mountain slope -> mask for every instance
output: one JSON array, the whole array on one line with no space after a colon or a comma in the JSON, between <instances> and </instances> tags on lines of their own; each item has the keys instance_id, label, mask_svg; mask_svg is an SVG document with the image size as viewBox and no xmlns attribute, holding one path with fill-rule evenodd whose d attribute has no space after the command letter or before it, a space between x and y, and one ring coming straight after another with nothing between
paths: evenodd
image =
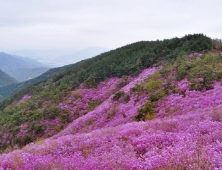
<instances>
[{"instance_id":1,"label":"mountain slope","mask_svg":"<svg viewBox=\"0 0 222 170\"><path fill-rule=\"evenodd\" d=\"M52 80L50 78L49 84L51 81L56 82L62 80L55 88L61 88L57 95L61 97L66 90L62 91L60 90L65 89L74 89L79 86L79 84L84 82L88 86L94 86L98 83L110 77L121 77L124 75L135 75L139 73L142 69L146 68L158 63L164 62L168 60L174 60L178 55L194 51L201 51L205 49L212 49L213 45L212 40L202 34L196 34L192 35L188 35L181 38L174 38L169 40L159 41L144 41L131 44L102 54L97 56L90 59L84 60L75 64L71 65L61 72L53 77ZM13 94L19 90L27 86L22 86L16 85L4 88L0 88L0 94L4 98L9 96ZM50 91L56 91L54 87L50 87ZM24 84L31 85L30 81ZM23 95L19 95L20 97Z\"/></svg>"},{"instance_id":2,"label":"mountain slope","mask_svg":"<svg viewBox=\"0 0 222 170\"><path fill-rule=\"evenodd\" d=\"M222 52L215 47L211 39L200 34L184 36L180 39L176 38L168 40L151 42L140 42L131 44L87 60L68 66L53 76L36 83L0 103L0 148L4 154L0 155L0 168L7 169L117 169L222 169L222 156L221 152L222 106Z\"/></svg>"},{"instance_id":3,"label":"mountain slope","mask_svg":"<svg viewBox=\"0 0 222 170\"><path fill-rule=\"evenodd\" d=\"M41 63L32 59L19 57L20 56L15 56L11 55L1 52L0 55L0 69L12 77L19 81L24 81L30 79L28 78L33 78L43 73L49 69L47 68ZM40 69L37 69L38 68Z\"/></svg>"},{"instance_id":4,"label":"mountain slope","mask_svg":"<svg viewBox=\"0 0 222 170\"><path fill-rule=\"evenodd\" d=\"M11 84L18 82L17 81L5 73L1 70L0 71L0 87L3 86L5 86Z\"/></svg>"},{"instance_id":5,"label":"mountain slope","mask_svg":"<svg viewBox=\"0 0 222 170\"><path fill-rule=\"evenodd\" d=\"M5 100L0 103L0 131L2 135L0 143L0 147L2 151L7 148L9 144L13 147L21 147L29 143L42 137L46 138L54 135L61 131L71 122L79 122L76 132L82 132L81 129L86 132L93 129L108 126L107 120L112 119L118 113L118 117L125 117L128 121L139 120L145 120L153 118L153 111L155 107L154 102L146 103L148 90L142 90L147 86L152 82L133 88L135 97L125 92L118 91L124 86L135 79L137 75L147 68L153 65L156 67L163 65L170 66L165 69L164 73L170 72L170 69L177 70L168 63L174 63L177 58L181 56L185 56L193 51L195 46L197 51L210 50L214 47L211 39L201 34L196 35L188 35L184 37L161 41L140 42L128 45L81 62L71 65L55 75L33 85L15 94L10 98ZM106 122L98 125L91 129L87 125L94 125L96 117L91 117L91 119L84 121L80 121L85 114L88 117L96 115L90 111L107 100L112 101L118 105L111 105L106 110L104 117L101 121ZM121 106L127 110L118 110L119 99L132 105L137 105L130 115L124 113L128 110L127 106ZM95 89L95 96L99 94L97 88L102 87L109 91L101 92L104 95L100 98L96 98L87 95L87 88L90 94L91 89ZM98 86L101 82L106 81L111 77L116 77L115 83L109 89L106 85ZM194 85L195 88L205 87L210 88L211 80L206 79L203 85ZM154 101L164 95L165 91L160 91L158 94L153 94L150 100ZM183 70L179 70L179 78L186 74L186 69L193 67L185 65ZM118 120L113 124L110 121L110 125L119 125ZM115 97L111 100L111 95L116 92ZM105 106L99 109L104 110ZM157 85L162 82L157 81ZM160 75L154 75L158 78ZM218 76L213 78L217 80Z\"/></svg>"},{"instance_id":6,"label":"mountain slope","mask_svg":"<svg viewBox=\"0 0 222 170\"><path fill-rule=\"evenodd\" d=\"M22 169L52 169L54 168L61 169L145 169L222 169L221 137L222 119L222 93L221 78L222 72L221 65L222 53L219 51L211 51L206 53L195 53L178 57L175 61L158 68L155 67L143 70L138 76L125 78L112 78L101 83L95 88L86 88L82 86L77 90L72 92L72 95L66 100L59 104L60 111L64 114L69 110L71 111L70 116L75 119L69 126L59 133L51 138L38 140L23 148L0 156L0 166L5 169L16 167ZM43 124L49 127L47 130L54 130L51 126L61 124L60 120L56 119L53 121L43 121ZM20 138L27 133L27 124L23 124L19 133ZM20 103L27 104L32 100L33 96L25 95ZM141 112L143 113L140 118L144 117L146 121L135 122ZM199 72L198 69L206 66L209 68L206 72ZM182 76L179 68L183 68L189 64ZM205 75L212 77L211 75L216 75L211 79L205 79ZM160 96L161 90L165 90L165 94ZM26 136L26 142L30 141L30 136ZM151 103L155 105L154 111L151 108ZM69 118L64 116L63 120L68 121ZM89 108L87 115L83 113ZM41 128L37 128L37 132L41 132ZM153 95L158 96L154 101ZM8 133L2 138L7 138ZM55 131L60 127L56 126ZM213 72L209 71L213 68Z\"/></svg>"},{"instance_id":7,"label":"mountain slope","mask_svg":"<svg viewBox=\"0 0 222 170\"><path fill-rule=\"evenodd\" d=\"M71 122L86 114L89 116L93 113L87 114L97 106L106 100L115 92L119 90L128 83L132 81L143 70L154 65L156 67L174 62L178 57L194 51L194 47L199 51L208 50L212 49L213 45L211 39L201 34L189 35L184 37L161 41L140 42L128 45L81 62L71 65L55 75L33 85L15 94L10 98L5 100L0 103L0 131L4 137L0 142L0 147L3 151L7 146L7 142L10 141L11 145L21 147L28 143L42 137L46 138L56 134L65 128ZM96 88L99 83L107 80L115 76L117 79L114 87L108 90L101 99L95 100L89 96L89 98L85 97L87 93L83 95L77 90L82 90L82 86L87 89ZM146 105L136 117L137 110L132 111L136 120L143 120L153 116L142 112L147 109L152 113L154 108L153 103ZM123 96L125 102L130 100L129 95L121 92L115 94L114 102ZM114 106L107 109L107 118L114 116L118 107ZM143 97L147 98L147 94L139 90L134 94L144 94ZM134 101L144 101L140 95ZM133 90L143 89L143 86L139 86ZM92 119L86 124L91 124L96 120ZM204 85L205 87L211 80L207 80ZM69 103L73 104L73 106L65 106ZM158 97L162 96L164 92L161 92ZM121 114L122 118L127 115ZM182 69L182 76L185 75ZM138 102L138 107L142 106ZM76 108L74 110L68 107Z\"/></svg>"}]
</instances>

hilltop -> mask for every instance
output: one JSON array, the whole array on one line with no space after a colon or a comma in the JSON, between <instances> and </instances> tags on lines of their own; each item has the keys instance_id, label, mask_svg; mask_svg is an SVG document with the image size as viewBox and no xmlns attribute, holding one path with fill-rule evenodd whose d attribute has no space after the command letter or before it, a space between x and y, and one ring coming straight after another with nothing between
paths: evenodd
<instances>
[{"instance_id":1,"label":"hilltop","mask_svg":"<svg viewBox=\"0 0 222 170\"><path fill-rule=\"evenodd\" d=\"M0 156L0 165L4 168L39 169L43 168L48 169L93 169L162 169L210 169L221 168L221 141L222 115L220 110L222 105L222 88L221 84L222 74L222 53L211 39L201 34L194 34L180 38L174 38L169 40L134 43L83 61L70 66L43 81L35 83L34 85L15 94L11 97L1 102L0 120L1 132L1 151L6 153Z\"/></svg>"}]
</instances>

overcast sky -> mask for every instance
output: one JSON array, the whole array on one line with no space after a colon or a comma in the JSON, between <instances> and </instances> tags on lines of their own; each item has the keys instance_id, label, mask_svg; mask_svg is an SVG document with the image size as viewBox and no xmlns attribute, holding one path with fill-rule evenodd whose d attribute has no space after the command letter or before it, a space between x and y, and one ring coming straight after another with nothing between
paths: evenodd
<instances>
[{"instance_id":1,"label":"overcast sky","mask_svg":"<svg viewBox=\"0 0 222 170\"><path fill-rule=\"evenodd\" d=\"M144 40L152 40L176 37L180 37L190 33L203 33L208 36L214 38L222 38L222 0L0 0L0 50L37 49L82 49L91 46L100 46L112 49L134 42Z\"/></svg>"}]
</instances>

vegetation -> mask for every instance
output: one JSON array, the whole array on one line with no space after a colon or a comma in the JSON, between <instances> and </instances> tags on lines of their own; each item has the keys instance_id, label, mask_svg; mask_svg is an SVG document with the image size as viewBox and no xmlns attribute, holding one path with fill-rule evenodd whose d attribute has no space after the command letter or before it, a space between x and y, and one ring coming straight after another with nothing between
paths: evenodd
<instances>
[{"instance_id":1,"label":"vegetation","mask_svg":"<svg viewBox=\"0 0 222 170\"><path fill-rule=\"evenodd\" d=\"M153 102L148 101L146 104L141 107L138 111L138 113L135 117L136 120L141 121L150 120L154 118L155 106Z\"/></svg>"},{"instance_id":2,"label":"vegetation","mask_svg":"<svg viewBox=\"0 0 222 170\"><path fill-rule=\"evenodd\" d=\"M10 95L16 92L14 95L7 99L3 100L0 104L0 133L7 134L5 138L12 143L16 143L15 136L22 132L18 129L22 125L26 125L27 135L33 136L32 138L23 136L21 138L23 144L37 139L43 136L45 130L44 126L33 126L33 124L42 125L44 124L40 122L55 121L59 121L61 124L61 128L45 137L51 136L63 128L70 122L72 121L69 108L57 108L61 102L68 102L68 98L73 94L70 92L77 89L82 82L84 86L90 88L95 88L98 83L112 77L118 77L123 79L118 86L121 87L128 83L125 76L133 76L138 74L145 68L151 67L153 65L161 65L165 63L172 63L179 56L183 54L188 54L197 51L210 50L214 47L211 39L201 34L196 34L192 35L188 35L181 38L176 38L160 41L145 41L134 43L80 62L72 65L49 72L33 80L21 84L0 88L0 94L5 97ZM136 87L136 91L139 88L147 92L157 96L156 99L153 95L150 99L151 103L146 105L141 111L141 114L145 113L148 108L148 112L153 114L152 108L153 102L164 96L165 93L162 88L163 81L159 80L160 75L166 77L167 72L163 71L164 74L159 73L150 78L142 87ZM194 80L197 76L192 77L190 66L186 68L184 65L184 68L178 76L178 80L181 79L188 74L189 79ZM114 101L119 99L122 95L122 92L117 92L114 97ZM124 102L128 102L131 96L123 95L124 99ZM205 86L213 80L204 79L203 85ZM90 110L94 108L97 104L92 102L88 108ZM0 143L0 149L4 150L6 147L6 143ZM169 70L168 73L175 67L169 64L169 68L165 67L163 68ZM27 93L31 97L27 99L21 100ZM117 109L116 108L111 112L111 116L115 114ZM31 84L32 86L17 92L15 91L29 86ZM54 128L58 125L54 123L50 128ZM82 115L86 112L85 111L78 115ZM217 73L215 77L220 78ZM12 92L6 94L7 90ZM52 74L54 76L47 77ZM143 118L139 118L139 120L143 120ZM210 69L209 70L209 74L211 74ZM59 72L55 74L58 70Z\"/></svg>"},{"instance_id":3,"label":"vegetation","mask_svg":"<svg viewBox=\"0 0 222 170\"><path fill-rule=\"evenodd\" d=\"M175 61L170 63L166 63L162 69L150 76L149 76L145 82L138 85L134 86L131 90L135 92L140 93L148 92L149 96L148 101L138 112L138 115L134 116L137 121L144 120L148 120L152 118L154 114L155 110L155 106L156 102L167 94L172 93L179 93L185 97L185 91L177 89L177 83L185 78L190 82L189 90L206 90L213 89L213 81L221 81L222 77L222 55L216 51L212 51L211 53L195 53L188 55L190 56L184 54L178 57Z\"/></svg>"},{"instance_id":4,"label":"vegetation","mask_svg":"<svg viewBox=\"0 0 222 170\"><path fill-rule=\"evenodd\" d=\"M71 82L76 80L69 79L72 75L81 77L78 71L87 70L80 67L74 72L67 74L67 70L78 66L74 65L66 70L30 88L18 93L4 104L0 113L0 144L1 150L9 151L18 150L0 155L0 169L56 169L102 169L203 169L222 169L222 155L221 151L222 141L221 134L222 116L221 112L222 94L221 82L222 64L222 52L218 50L205 50L200 52L192 52L188 54L182 51L178 54L176 58L162 61L154 67L143 69L140 74L133 77L128 75L110 78L97 84L97 73L83 73L89 75L77 83L85 82L76 88ZM33 141L33 143L24 147L23 146ZM133 122L134 117L138 122ZM16 95L21 97L16 99ZM53 136L45 140L48 136ZM185 44L189 43L188 39Z\"/></svg>"}]
</instances>

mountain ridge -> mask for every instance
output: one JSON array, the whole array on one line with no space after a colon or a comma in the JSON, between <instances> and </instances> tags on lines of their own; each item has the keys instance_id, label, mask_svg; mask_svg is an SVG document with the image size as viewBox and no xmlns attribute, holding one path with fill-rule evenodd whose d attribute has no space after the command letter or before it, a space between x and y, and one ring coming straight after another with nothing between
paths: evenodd
<instances>
[{"instance_id":1,"label":"mountain ridge","mask_svg":"<svg viewBox=\"0 0 222 170\"><path fill-rule=\"evenodd\" d=\"M69 99L59 106L64 113L69 109L76 109L72 104L76 104L82 110L89 99L95 101L100 100L109 93L111 96L104 100L101 105L93 106L91 113L83 115L76 119L65 129L51 138L38 140L23 148L0 156L0 163L2 167L8 167L18 166L29 169L36 168L52 168L55 164L62 169L66 167L72 168L85 169L97 168L99 169L121 167L124 169L134 169L139 167L142 169L152 169L161 167L168 168L175 168L179 167L188 168L188 162L190 167L201 167L206 169L222 166L221 161L222 155L219 150L213 148L220 148L221 141L220 134L222 115L220 111L222 103L222 87L220 82L213 82L213 89L200 91L193 90L186 78L178 81L178 84L174 88L182 90L186 89L186 97L181 93L175 92L168 94L157 102L158 106L156 112L156 117L147 117L149 121L140 121L136 122L131 118L135 117L140 107L146 106L147 98L151 97L150 86L144 86L148 92L139 93L141 89L134 90L140 85L153 82L158 72L164 71L167 68L154 68L144 69L141 74L133 78L128 77L128 83L124 83L126 79L112 78L101 83L95 88L90 88L80 87L80 93L77 91L73 92L72 101ZM33 96L25 95L21 100L25 103L29 102ZM48 126L59 123L55 118L55 122L44 121ZM205 54L201 60L209 61L209 56ZM19 166L18 157L24 163ZM126 100L124 95L130 95L130 98ZM196 61L200 53L195 53ZM195 156L201 153L201 159ZM203 160L201 164L197 163L199 159ZM118 92L122 92L120 97L117 96ZM64 121L68 121L68 117L64 117ZM155 91L160 88L152 88ZM22 126L24 132L26 126ZM31 139L26 136L28 142ZM120 90L118 88L125 84ZM75 110L74 115L79 112ZM117 92L113 94L113 89ZM207 109L207 113L202 111ZM41 133L41 128L37 130ZM153 87L160 86L155 84ZM202 143L197 142L201 139ZM24 135L20 132L19 135ZM71 163L73 159L75 162Z\"/></svg>"}]
</instances>

